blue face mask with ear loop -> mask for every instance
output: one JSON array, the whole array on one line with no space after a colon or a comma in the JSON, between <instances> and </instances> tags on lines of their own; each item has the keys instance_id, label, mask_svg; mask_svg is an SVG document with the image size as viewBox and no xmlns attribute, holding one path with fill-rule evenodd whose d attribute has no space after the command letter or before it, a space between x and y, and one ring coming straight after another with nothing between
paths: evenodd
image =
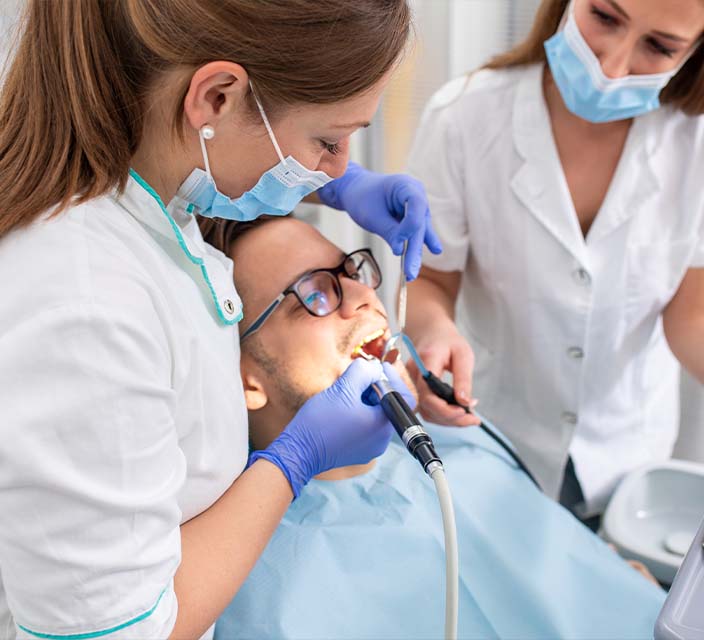
<instances>
[{"instance_id":1,"label":"blue face mask with ear loop","mask_svg":"<svg viewBox=\"0 0 704 640\"><path fill-rule=\"evenodd\" d=\"M291 156L284 158L263 107L250 81L250 87L271 141L279 158L279 163L265 172L254 187L237 198L231 198L219 191L211 173L206 143L216 135L212 126L206 124L198 131L205 169L196 168L179 188L177 196L192 205L188 210L206 217L242 221L253 220L264 214L279 216L287 215L298 205L303 198L333 180L326 172L309 170L302 165Z\"/></svg>"},{"instance_id":2,"label":"blue face mask with ear loop","mask_svg":"<svg viewBox=\"0 0 704 640\"><path fill-rule=\"evenodd\" d=\"M555 35L544 43L550 69L555 82L568 109L577 116L594 123L610 122L639 116L659 108L660 104L659 95L662 90L688 60L689 55L673 70L659 74L631 75L619 78L607 78L597 57L582 36L574 16L574 0L569 5L562 26Z\"/></svg>"}]
</instances>

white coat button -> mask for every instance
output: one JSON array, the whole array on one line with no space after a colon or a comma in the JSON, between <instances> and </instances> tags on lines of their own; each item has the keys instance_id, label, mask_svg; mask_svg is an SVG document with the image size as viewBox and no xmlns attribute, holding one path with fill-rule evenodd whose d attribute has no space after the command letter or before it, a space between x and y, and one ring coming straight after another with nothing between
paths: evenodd
<instances>
[{"instance_id":1,"label":"white coat button","mask_svg":"<svg viewBox=\"0 0 704 640\"><path fill-rule=\"evenodd\" d=\"M567 350L568 357L576 360L584 358L584 350L579 347L572 347Z\"/></svg>"},{"instance_id":2,"label":"white coat button","mask_svg":"<svg viewBox=\"0 0 704 640\"><path fill-rule=\"evenodd\" d=\"M592 279L589 273L583 268L579 268L573 272L573 276L577 284L581 285L586 287L591 285Z\"/></svg>"},{"instance_id":3,"label":"white coat button","mask_svg":"<svg viewBox=\"0 0 704 640\"><path fill-rule=\"evenodd\" d=\"M229 314L233 314L235 310L234 304L231 299L226 299L224 302L224 307L227 313Z\"/></svg>"},{"instance_id":4,"label":"white coat button","mask_svg":"<svg viewBox=\"0 0 704 640\"><path fill-rule=\"evenodd\" d=\"M571 425L575 425L578 421L578 415L572 412L563 412L562 417L562 421L567 424Z\"/></svg>"}]
</instances>

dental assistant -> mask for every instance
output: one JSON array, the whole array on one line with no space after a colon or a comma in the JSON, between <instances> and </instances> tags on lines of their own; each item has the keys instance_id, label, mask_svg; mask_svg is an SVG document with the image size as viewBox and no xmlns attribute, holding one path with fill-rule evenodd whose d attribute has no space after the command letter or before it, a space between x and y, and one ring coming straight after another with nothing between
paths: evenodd
<instances>
[{"instance_id":1,"label":"dental assistant","mask_svg":"<svg viewBox=\"0 0 704 640\"><path fill-rule=\"evenodd\" d=\"M678 361L704 382L704 190L701 177L704 164L704 90L704 2L697 0L543 0L528 40L473 74L449 83L434 96L425 112L410 160L410 172L425 183L436 226L445 248L441 256L426 255L421 275L409 291L408 329L431 371L452 371L457 395L467 403L476 396L483 415L507 432L547 492L584 519L600 514L619 479L630 469L670 456L678 427ZM430 395L420 383L423 414L435 423L470 424L477 421Z\"/></svg>"},{"instance_id":2,"label":"dental assistant","mask_svg":"<svg viewBox=\"0 0 704 640\"><path fill-rule=\"evenodd\" d=\"M232 283L232 261L203 241L194 214L245 221L263 214L285 215L306 195L348 212L361 225L382 235L397 252L410 241L409 278L418 272L423 243L439 252L422 186L409 176L378 176L348 162L349 136L372 119L383 89L406 45L411 18L406 0L323 1L293 0L139 0L29 1L22 35L0 96L0 546L0 638L208 638L217 617L245 579L292 500L311 477L330 468L367 462L384 451L393 431L380 409L361 402L363 392L382 376L382 366L358 361L329 389L311 399L271 445L249 459L245 399L239 368L238 324L247 314Z\"/></svg>"}]
</instances>

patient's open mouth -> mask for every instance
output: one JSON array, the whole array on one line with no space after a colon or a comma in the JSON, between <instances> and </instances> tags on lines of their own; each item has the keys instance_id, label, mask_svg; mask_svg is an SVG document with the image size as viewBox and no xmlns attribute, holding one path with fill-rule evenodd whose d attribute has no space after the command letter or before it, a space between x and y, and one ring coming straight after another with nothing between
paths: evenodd
<instances>
[{"instance_id":1,"label":"patient's open mouth","mask_svg":"<svg viewBox=\"0 0 704 640\"><path fill-rule=\"evenodd\" d=\"M353 360L360 357L368 360L379 359L394 365L399 355L398 349L392 349L384 356L385 347L388 341L388 330L380 329L363 339L353 350L351 356Z\"/></svg>"},{"instance_id":2,"label":"patient's open mouth","mask_svg":"<svg viewBox=\"0 0 704 640\"><path fill-rule=\"evenodd\" d=\"M381 360L383 355L384 347L386 343L385 333L385 329L380 329L365 337L353 350L351 356L354 359L361 357L368 360L374 358Z\"/></svg>"}]
</instances>

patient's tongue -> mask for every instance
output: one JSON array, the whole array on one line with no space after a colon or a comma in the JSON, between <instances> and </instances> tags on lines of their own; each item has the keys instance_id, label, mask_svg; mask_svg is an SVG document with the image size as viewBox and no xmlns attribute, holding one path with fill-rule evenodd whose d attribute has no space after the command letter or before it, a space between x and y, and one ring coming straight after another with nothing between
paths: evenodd
<instances>
[{"instance_id":1,"label":"patient's tongue","mask_svg":"<svg viewBox=\"0 0 704 640\"><path fill-rule=\"evenodd\" d=\"M386 342L383 336L373 340L366 344L362 347L364 352L381 360Z\"/></svg>"}]
</instances>

